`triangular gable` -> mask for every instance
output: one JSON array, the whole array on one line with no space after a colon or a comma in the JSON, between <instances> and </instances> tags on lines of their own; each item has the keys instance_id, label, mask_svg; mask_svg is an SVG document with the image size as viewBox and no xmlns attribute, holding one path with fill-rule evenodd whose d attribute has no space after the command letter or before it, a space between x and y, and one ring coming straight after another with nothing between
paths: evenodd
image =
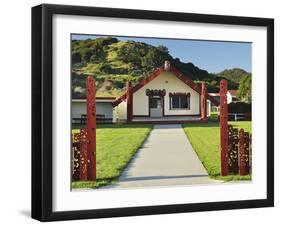
<instances>
[{"instance_id":1,"label":"triangular gable","mask_svg":"<svg viewBox=\"0 0 281 226\"><path fill-rule=\"evenodd\" d=\"M188 79L186 75L182 74L178 69L172 66L169 66L169 68L165 70L165 65L162 65L162 66L154 70L151 74L140 81L132 88L133 93L134 93L156 78L157 77L164 71L169 71L173 74L183 82L195 91L201 95L201 87L197 84L192 81L193 80ZM113 108L114 107L118 106L121 102L126 100L126 93L124 93L124 94L117 98L116 99L112 104ZM214 103L215 105L219 105L219 103L212 97L208 95L207 94L207 99L208 99Z\"/></svg>"}]
</instances>

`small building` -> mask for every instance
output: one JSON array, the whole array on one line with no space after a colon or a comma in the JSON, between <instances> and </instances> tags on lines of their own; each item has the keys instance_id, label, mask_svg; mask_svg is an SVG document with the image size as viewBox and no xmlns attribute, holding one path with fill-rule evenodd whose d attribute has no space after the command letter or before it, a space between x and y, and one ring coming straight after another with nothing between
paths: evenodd
<instances>
[{"instance_id":1,"label":"small building","mask_svg":"<svg viewBox=\"0 0 281 226\"><path fill-rule=\"evenodd\" d=\"M206 87L206 83L202 81L201 85L195 83L166 60L164 64L155 70L148 76L132 87L130 82L127 83L127 91L113 101L114 113L118 121L137 122L172 122L207 121L207 114L211 110L206 108L211 105L206 103L208 99L216 105L219 103L211 96L207 92Z\"/></svg>"},{"instance_id":2,"label":"small building","mask_svg":"<svg viewBox=\"0 0 281 226\"><path fill-rule=\"evenodd\" d=\"M112 123L113 121L113 108L112 103L117 98L113 97L96 97L96 113L97 123ZM86 116L86 99L72 99L72 108L71 106L72 122L74 124L85 124Z\"/></svg>"},{"instance_id":3,"label":"small building","mask_svg":"<svg viewBox=\"0 0 281 226\"><path fill-rule=\"evenodd\" d=\"M228 104L232 102L236 102L238 100L237 93L238 95L238 90L228 90L227 95L228 100Z\"/></svg>"},{"instance_id":4,"label":"small building","mask_svg":"<svg viewBox=\"0 0 281 226\"><path fill-rule=\"evenodd\" d=\"M227 104L229 104L233 102L236 102L238 100L237 96L238 90L228 90L227 93ZM220 93L209 93L209 97L210 96L217 102L221 101L220 100ZM211 102L211 111L213 112L217 112L219 111L219 107L213 102L212 104Z\"/></svg>"}]
</instances>

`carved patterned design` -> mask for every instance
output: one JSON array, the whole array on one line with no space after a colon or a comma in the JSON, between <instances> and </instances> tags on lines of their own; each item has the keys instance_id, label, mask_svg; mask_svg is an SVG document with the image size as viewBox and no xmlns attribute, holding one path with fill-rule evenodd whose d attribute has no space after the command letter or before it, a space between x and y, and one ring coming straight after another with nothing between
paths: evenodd
<instances>
[{"instance_id":1,"label":"carved patterned design","mask_svg":"<svg viewBox=\"0 0 281 226\"><path fill-rule=\"evenodd\" d=\"M93 181L97 180L96 179L96 99L96 91L95 80L90 75L87 79L86 83L87 99L87 120L86 129L88 138L87 153L88 160L87 175L87 179Z\"/></svg>"},{"instance_id":2,"label":"carved patterned design","mask_svg":"<svg viewBox=\"0 0 281 226\"><path fill-rule=\"evenodd\" d=\"M201 118L202 120L206 120L207 118L207 102L206 104L207 98L207 92L206 83L204 82L202 82L201 89Z\"/></svg>"},{"instance_id":3,"label":"carved patterned design","mask_svg":"<svg viewBox=\"0 0 281 226\"><path fill-rule=\"evenodd\" d=\"M244 175L251 174L251 151L252 147L251 140L251 134L247 132L246 131L245 133L243 129L240 129L238 134L238 129L231 126L228 127L229 135L228 142L228 146L229 160L228 158L229 173Z\"/></svg>"},{"instance_id":4,"label":"carved patterned design","mask_svg":"<svg viewBox=\"0 0 281 226\"><path fill-rule=\"evenodd\" d=\"M166 90L165 89L161 90L153 89L155 90L150 89L146 89L146 95L149 96L158 96L162 97L166 95Z\"/></svg>"},{"instance_id":5,"label":"carved patterned design","mask_svg":"<svg viewBox=\"0 0 281 226\"><path fill-rule=\"evenodd\" d=\"M164 66L162 65L161 67L154 70L151 74L140 81L133 87L132 88L132 92L134 93L138 90L140 89L148 83L154 79L164 71ZM124 93L124 94L117 98L116 99L112 104L113 108L114 107L118 106L121 102L125 101L127 97L127 93Z\"/></svg>"},{"instance_id":6,"label":"carved patterned design","mask_svg":"<svg viewBox=\"0 0 281 226\"><path fill-rule=\"evenodd\" d=\"M227 81L223 79L220 83L220 139L221 159L221 175L224 176L228 175L228 122L228 118L227 99Z\"/></svg>"},{"instance_id":7,"label":"carved patterned design","mask_svg":"<svg viewBox=\"0 0 281 226\"><path fill-rule=\"evenodd\" d=\"M229 173L237 174L239 170L238 163L238 130L237 128L233 128L233 126L229 125L228 128L228 153L229 159L228 161Z\"/></svg>"},{"instance_id":8,"label":"carved patterned design","mask_svg":"<svg viewBox=\"0 0 281 226\"><path fill-rule=\"evenodd\" d=\"M200 94L201 94L201 90L199 86L194 82L192 80L188 79L188 75L185 75L182 73L176 68L171 65L169 67L169 71L171 72L178 78L195 91ZM164 70L165 72L165 62L162 66L156 69L149 75L140 81L132 88L133 92L134 93L161 74ZM125 92L124 94L117 98L115 99L117 100L113 101L112 106L114 107L118 106L121 102L125 101L127 97ZM207 96L206 98L210 100L217 106L219 105L219 102L217 101L211 96L207 94Z\"/></svg>"},{"instance_id":9,"label":"carved patterned design","mask_svg":"<svg viewBox=\"0 0 281 226\"><path fill-rule=\"evenodd\" d=\"M244 135L244 153L243 158L245 170L245 174L250 174L251 172L251 151L252 147L251 142L251 134L250 134L247 132L245 132Z\"/></svg>"},{"instance_id":10,"label":"carved patterned design","mask_svg":"<svg viewBox=\"0 0 281 226\"><path fill-rule=\"evenodd\" d=\"M133 99L132 86L130 81L127 81L126 85L126 89L127 105L127 121L130 122L132 121L133 107Z\"/></svg>"},{"instance_id":11,"label":"carved patterned design","mask_svg":"<svg viewBox=\"0 0 281 226\"><path fill-rule=\"evenodd\" d=\"M85 129L80 129L80 132L72 135L72 176L73 180L87 180L87 139L87 134Z\"/></svg>"},{"instance_id":12,"label":"carved patterned design","mask_svg":"<svg viewBox=\"0 0 281 226\"><path fill-rule=\"evenodd\" d=\"M82 128L79 132L72 135L72 176L73 180L85 180L96 181L96 92L95 81L90 75L86 81L86 110L87 114L86 121L86 128Z\"/></svg>"},{"instance_id":13,"label":"carved patterned design","mask_svg":"<svg viewBox=\"0 0 281 226\"><path fill-rule=\"evenodd\" d=\"M190 97L190 93L179 92L175 92L171 93L170 91L169 96L170 97L177 95L180 95Z\"/></svg>"},{"instance_id":14,"label":"carved patterned design","mask_svg":"<svg viewBox=\"0 0 281 226\"><path fill-rule=\"evenodd\" d=\"M79 157L80 153L79 148L79 139L78 137L79 133L74 133L76 134L72 134L72 179L75 181L80 179L79 162Z\"/></svg>"}]
</instances>

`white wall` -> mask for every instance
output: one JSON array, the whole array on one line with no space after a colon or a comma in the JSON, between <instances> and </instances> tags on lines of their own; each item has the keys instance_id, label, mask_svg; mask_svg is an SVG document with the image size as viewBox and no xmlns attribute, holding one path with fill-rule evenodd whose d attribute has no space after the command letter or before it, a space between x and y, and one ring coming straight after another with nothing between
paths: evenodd
<instances>
[{"instance_id":1,"label":"white wall","mask_svg":"<svg viewBox=\"0 0 281 226\"><path fill-rule=\"evenodd\" d=\"M188 114L192 115L200 113L200 95L195 91L188 86L179 79L171 72L162 72L160 75L151 81L146 85L133 94L133 115L149 115L149 109L148 96L146 96L146 89L161 89L159 90L166 89L166 94L164 98L164 107L165 115L183 115ZM190 109L170 110L169 107L169 92L179 92L190 93Z\"/></svg>"},{"instance_id":2,"label":"white wall","mask_svg":"<svg viewBox=\"0 0 281 226\"><path fill-rule=\"evenodd\" d=\"M99 115L105 115L105 118L113 118L113 108L111 103L109 102L97 102L96 105L96 114ZM72 109L71 115L72 113L72 118L80 118L82 114L86 114L86 102L72 102Z\"/></svg>"},{"instance_id":3,"label":"white wall","mask_svg":"<svg viewBox=\"0 0 281 226\"><path fill-rule=\"evenodd\" d=\"M209 117L211 114L211 101L209 100L207 100L207 116Z\"/></svg>"},{"instance_id":4,"label":"white wall","mask_svg":"<svg viewBox=\"0 0 281 226\"><path fill-rule=\"evenodd\" d=\"M176 11L198 13L224 14L243 16L266 17L275 17L275 59L276 63L275 72L275 115L281 115L281 107L280 103L281 93L277 88L281 81L281 67L280 63L281 57L281 18L279 1L274 0L260 1L253 1L237 0L233 1L217 0L208 1L202 0L189 0L158 1L144 0L140 1L122 0L46 0L42 1L34 0L25 1L24 0L2 1L0 12L1 34L0 38L1 48L0 60L1 64L1 87L0 91L2 108L0 112L1 124L1 148L3 156L8 156L7 161L2 161L0 167L2 174L1 179L3 183L0 187L0 197L1 225L43 225L30 218L31 156L31 83L30 73L31 43L30 39L31 31L30 6L42 3L66 4L111 7L128 8L137 8L151 10ZM112 226L119 225L125 226L162 225L217 225L236 226L238 222L242 221L244 225L267 225L271 223L276 226L280 222L281 202L281 165L279 161L281 157L281 152L276 150L275 155L276 162L275 167L276 208L218 211L161 215L100 219L92 220L57 222L50 224L63 226L80 225ZM281 138L281 117L275 117L276 138ZM281 139L275 139L275 150L281 149Z\"/></svg>"},{"instance_id":5,"label":"white wall","mask_svg":"<svg viewBox=\"0 0 281 226\"><path fill-rule=\"evenodd\" d=\"M228 90L227 95L227 104L231 103L232 101L232 96Z\"/></svg>"},{"instance_id":6,"label":"white wall","mask_svg":"<svg viewBox=\"0 0 281 226\"><path fill-rule=\"evenodd\" d=\"M128 102L124 101L122 102L116 107L114 108L116 108L118 121L126 121L127 119L127 103Z\"/></svg>"}]
</instances>

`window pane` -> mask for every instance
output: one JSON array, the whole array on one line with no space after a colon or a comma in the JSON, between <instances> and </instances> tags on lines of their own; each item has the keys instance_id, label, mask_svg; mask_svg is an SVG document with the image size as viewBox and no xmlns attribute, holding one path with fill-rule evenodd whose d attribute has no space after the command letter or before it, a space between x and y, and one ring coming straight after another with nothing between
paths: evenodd
<instances>
[{"instance_id":1,"label":"window pane","mask_svg":"<svg viewBox=\"0 0 281 226\"><path fill-rule=\"evenodd\" d=\"M150 108L157 108L157 100L159 99L155 98L151 98L150 101Z\"/></svg>"},{"instance_id":2,"label":"window pane","mask_svg":"<svg viewBox=\"0 0 281 226\"><path fill-rule=\"evenodd\" d=\"M172 96L172 108L179 108L179 96Z\"/></svg>"},{"instance_id":3,"label":"window pane","mask_svg":"<svg viewBox=\"0 0 281 226\"><path fill-rule=\"evenodd\" d=\"M180 96L180 108L186 109L187 107L187 97L185 96Z\"/></svg>"}]
</instances>

